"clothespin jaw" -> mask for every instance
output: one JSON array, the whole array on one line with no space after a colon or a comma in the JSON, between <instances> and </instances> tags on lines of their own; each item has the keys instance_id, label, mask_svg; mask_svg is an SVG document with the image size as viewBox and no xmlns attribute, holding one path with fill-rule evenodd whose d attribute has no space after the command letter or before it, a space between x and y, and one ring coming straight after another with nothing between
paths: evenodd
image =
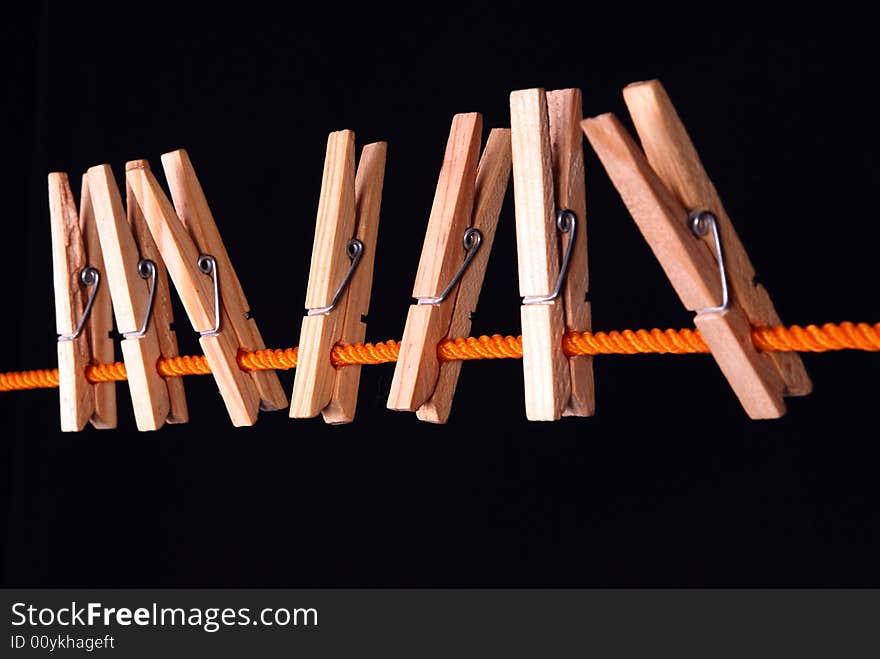
<instances>
[{"instance_id":1,"label":"clothespin jaw","mask_svg":"<svg viewBox=\"0 0 880 659\"><path fill-rule=\"evenodd\" d=\"M87 422L100 429L115 428L117 423L115 386L113 382L93 384L86 379L85 369L91 361L107 363L114 357L111 337L110 300L106 285L102 286L103 269L87 182L84 177L80 214L76 208L67 173L49 173L48 181L56 319L56 330L59 336L58 345L59 392L61 429L66 432L82 430Z\"/></svg>"},{"instance_id":2,"label":"clothespin jaw","mask_svg":"<svg viewBox=\"0 0 880 659\"><path fill-rule=\"evenodd\" d=\"M126 177L174 284L193 327L200 335L199 341L234 426L247 426L255 423L260 405L260 397L253 379L239 368L237 360L239 345L228 316L221 302L221 289L224 295L230 280L218 275L219 255L200 251L151 171L142 161L134 161L126 164Z\"/></svg>"},{"instance_id":3,"label":"clothespin jaw","mask_svg":"<svg viewBox=\"0 0 880 659\"><path fill-rule=\"evenodd\" d=\"M750 418L777 418L786 412L783 396L808 394L812 386L797 353L758 353L751 342L751 325L778 325L782 323L764 287L754 284L754 270L691 141L666 92L657 80L628 86L623 93L644 149L644 153L613 115L602 115L583 122L583 129L630 212L687 309L697 311L695 322L721 369Z\"/></svg>"},{"instance_id":4,"label":"clothespin jaw","mask_svg":"<svg viewBox=\"0 0 880 659\"><path fill-rule=\"evenodd\" d=\"M585 226L585 198L582 144L574 135L581 112L580 90L561 90L548 93L538 88L512 92L510 96L514 187L516 215L518 265L520 293L523 297L521 312L526 415L529 420L556 420L563 415L588 416L594 413L592 362L588 359L565 357L562 344L565 332L590 330L590 309L587 300L587 254Z\"/></svg>"},{"instance_id":5,"label":"clothespin jaw","mask_svg":"<svg viewBox=\"0 0 880 659\"><path fill-rule=\"evenodd\" d=\"M368 310L377 237L386 152L386 143L376 143L365 146L355 174L355 136L352 130L331 133L328 140L306 298L307 315L303 318L290 411L291 418L311 418L322 412L325 421L332 424L347 423L354 419L360 371L359 367L335 368L329 358L335 343L359 343L365 338L364 317Z\"/></svg>"},{"instance_id":6,"label":"clothespin jaw","mask_svg":"<svg viewBox=\"0 0 880 659\"><path fill-rule=\"evenodd\" d=\"M435 389L440 369L435 347L446 335L449 329L458 289L456 274L463 266L462 241L466 230L471 223L483 119L478 112L454 115L431 211L413 291L418 303L410 306L387 403L389 410L415 411L429 398Z\"/></svg>"},{"instance_id":7,"label":"clothespin jaw","mask_svg":"<svg viewBox=\"0 0 880 659\"><path fill-rule=\"evenodd\" d=\"M110 291L117 328L123 339L121 344L137 427L141 431L155 430L164 425L170 410L170 404L167 384L155 367L161 356L153 314L157 271L155 262L142 260L129 224L110 165L99 165L90 168L87 175L105 265L107 285Z\"/></svg>"}]
</instances>

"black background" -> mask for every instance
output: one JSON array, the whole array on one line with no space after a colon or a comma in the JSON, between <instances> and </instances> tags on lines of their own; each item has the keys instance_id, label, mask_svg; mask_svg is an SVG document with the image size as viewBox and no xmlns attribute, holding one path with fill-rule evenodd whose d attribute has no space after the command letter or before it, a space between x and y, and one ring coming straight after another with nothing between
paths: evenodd
<instances>
[{"instance_id":1,"label":"black background","mask_svg":"<svg viewBox=\"0 0 880 659\"><path fill-rule=\"evenodd\" d=\"M7 23L5 130L4 239L9 278L0 370L48 367L56 361L45 174L67 170L77 191L79 172L108 161L120 177L124 161L188 148L269 346L294 346L299 331L326 137L330 130L354 128L360 144L384 138L390 144L368 339L400 338L451 115L481 110L487 128L508 125L508 93L524 87L583 87L585 116L613 110L628 123L620 91L629 82L658 76L667 87L779 312L786 322L879 321L876 288L878 154L876 44L864 17L771 20L762 15L691 15L605 14L548 3L509 3L502 9L431 5L353 13L335 5L313 12L251 2L226 10L218 3L188 9L183 3L49 3ZM512 360L465 364L450 424L438 428L384 408L392 366L364 368L357 422L344 428L264 413L254 428L233 429L209 376L186 380L192 422L150 434L136 433L125 386L119 385L119 430L58 433L56 391L2 394L2 489L9 511L5 534L3 583L22 585L774 585L880 584L876 408L878 357L856 352L804 356L816 393L790 402L788 416L773 422L750 422L709 356L604 357L596 360L597 417L540 424L524 421L521 364ZM594 328L685 327L691 322L590 149L586 149L590 271ZM473 333L519 333L512 200L508 194ZM178 335L184 353L197 352L197 343L178 305Z\"/></svg>"}]
</instances>

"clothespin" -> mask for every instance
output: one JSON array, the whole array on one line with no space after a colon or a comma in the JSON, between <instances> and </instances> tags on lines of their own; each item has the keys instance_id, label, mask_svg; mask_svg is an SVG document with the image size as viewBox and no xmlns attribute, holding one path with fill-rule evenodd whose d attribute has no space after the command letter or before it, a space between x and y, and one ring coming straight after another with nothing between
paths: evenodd
<instances>
[{"instance_id":1,"label":"clothespin","mask_svg":"<svg viewBox=\"0 0 880 659\"><path fill-rule=\"evenodd\" d=\"M387 405L391 410L416 411L420 420L444 424L448 418L461 366L460 362L439 363L436 350L440 340L468 335L471 324L471 314L476 307L510 174L510 130L493 128L478 164L483 118L477 113L454 115L427 228L413 292L418 303L410 305Z\"/></svg>"},{"instance_id":2,"label":"clothespin","mask_svg":"<svg viewBox=\"0 0 880 659\"><path fill-rule=\"evenodd\" d=\"M187 153L183 148L162 155L161 159L173 202L182 223L188 229L201 253L213 255L216 262L217 278L222 289L221 304L229 321L240 351L264 350L266 346L253 316L242 286L228 254L200 183ZM251 376L259 394L261 410L272 411L287 408L288 402L276 372L272 370L252 371Z\"/></svg>"},{"instance_id":3,"label":"clothespin","mask_svg":"<svg viewBox=\"0 0 880 659\"><path fill-rule=\"evenodd\" d=\"M156 430L167 422L186 422L187 413L181 378L164 379L157 371L156 365L160 357L173 355L161 351L158 333L160 327L166 332L170 332L169 322L170 310L167 299L157 301L160 260L155 253L151 259L140 250L127 217L118 188L109 165L100 165L89 168L87 175L106 272L106 283L110 293L117 329L123 338L121 344L137 427L140 431ZM175 408L172 414L169 385L174 381ZM173 354L177 355L175 343Z\"/></svg>"},{"instance_id":4,"label":"clothespin","mask_svg":"<svg viewBox=\"0 0 880 659\"><path fill-rule=\"evenodd\" d=\"M750 418L776 418L785 414L784 396L806 395L812 386L799 356L793 352L758 353L751 340L751 325L776 326L782 323L765 288L755 282L755 270L675 109L659 80L633 84L624 89L624 97L642 143L644 153L614 116L608 113L583 122L583 129L630 212L686 308L696 312L695 322L718 364Z\"/></svg>"},{"instance_id":5,"label":"clothespin","mask_svg":"<svg viewBox=\"0 0 880 659\"><path fill-rule=\"evenodd\" d=\"M141 258L152 261L155 266L155 289L153 307L153 322L158 340L160 353L163 358L172 358L180 356L176 335L172 328L174 321L167 270L129 182L126 179L126 204L127 218L135 239ZM166 422L170 424L187 423L189 418L183 381L183 377L166 377L165 381L169 397L169 410ZM148 163L144 163L144 167L149 167Z\"/></svg>"},{"instance_id":6,"label":"clothespin","mask_svg":"<svg viewBox=\"0 0 880 659\"><path fill-rule=\"evenodd\" d=\"M250 318L247 303L187 154L182 149L161 156L177 210L167 198L145 161L133 161L126 164L126 177L194 328L200 335L200 343L234 426L253 425L260 409L278 409L288 404L275 372L266 371L246 373L239 368L236 358L239 350L257 350L265 347L254 320Z\"/></svg>"},{"instance_id":7,"label":"clothespin","mask_svg":"<svg viewBox=\"0 0 880 659\"><path fill-rule=\"evenodd\" d=\"M325 422L332 424L348 423L354 419L360 373L359 364L336 370L330 359L331 350L336 343L349 344L363 342L366 329L365 319L369 306L387 148L383 141L364 146L355 174L355 134L351 130L332 132L328 139L306 297L307 314L303 319L298 348L298 356L290 409L290 418L311 418L322 412Z\"/></svg>"},{"instance_id":8,"label":"clothespin","mask_svg":"<svg viewBox=\"0 0 880 659\"><path fill-rule=\"evenodd\" d=\"M555 420L562 416L590 416L594 414L594 384L591 356L568 357L563 352L563 338L566 332L582 332L591 330L590 304L587 300L588 282L585 193L582 139L578 128L582 113L580 89L569 89L546 92L542 88L514 91L510 98L519 285L522 300L521 314L526 415L529 420Z\"/></svg>"},{"instance_id":9,"label":"clothespin","mask_svg":"<svg viewBox=\"0 0 880 659\"><path fill-rule=\"evenodd\" d=\"M58 339L58 360L61 427L63 431L81 431L87 422L100 429L116 428L117 422L115 382L89 383L84 372L89 363L112 363L114 359L111 300L104 278L104 266L90 197L87 176L83 176L79 214L77 210L66 173L49 173L48 184L52 245L53 281Z\"/></svg>"}]
</instances>

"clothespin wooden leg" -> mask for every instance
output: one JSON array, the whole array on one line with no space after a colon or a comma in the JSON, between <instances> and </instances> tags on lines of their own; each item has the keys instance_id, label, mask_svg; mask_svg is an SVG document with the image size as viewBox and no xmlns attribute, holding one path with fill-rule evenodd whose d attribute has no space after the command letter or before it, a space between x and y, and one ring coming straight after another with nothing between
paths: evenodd
<instances>
[{"instance_id":1,"label":"clothespin wooden leg","mask_svg":"<svg viewBox=\"0 0 880 659\"><path fill-rule=\"evenodd\" d=\"M237 426L253 425L257 418L260 404L260 398L253 380L237 366L238 345L221 304L219 310L215 303L216 268L206 273L199 269L200 253L195 244L150 170L130 162L126 175L149 228L194 329L201 334L199 341L233 424ZM220 296L219 282L216 291Z\"/></svg>"},{"instance_id":2,"label":"clothespin wooden leg","mask_svg":"<svg viewBox=\"0 0 880 659\"><path fill-rule=\"evenodd\" d=\"M388 409L413 412L424 403L435 389L440 368L435 348L449 330L458 285L446 291L464 258L462 243L464 233L471 221L482 128L482 116L476 113L454 115L426 233L413 292L419 303L410 305L387 404ZM440 301L444 292L449 294Z\"/></svg>"},{"instance_id":3,"label":"clothespin wooden leg","mask_svg":"<svg viewBox=\"0 0 880 659\"><path fill-rule=\"evenodd\" d=\"M587 298L589 288L588 275L586 200L583 148L583 135L580 126L582 119L582 102L580 89L566 89L546 92L557 208L574 210L577 225L564 286L565 332L583 332L592 330L590 304ZM578 356L568 358L570 377L570 398L563 412L564 416L592 416L595 412L593 361L592 356ZM561 235L560 253L564 254L572 238L570 231Z\"/></svg>"},{"instance_id":4,"label":"clothespin wooden leg","mask_svg":"<svg viewBox=\"0 0 880 659\"><path fill-rule=\"evenodd\" d=\"M110 290L118 330L124 337L121 343L136 422L139 430L156 430L164 424L169 412L168 386L155 368L161 355L156 334L148 283L139 272L140 255L125 214L120 194L109 165L100 165L88 169L89 186L105 264L107 284ZM155 269L150 276L155 277Z\"/></svg>"},{"instance_id":5,"label":"clothespin wooden leg","mask_svg":"<svg viewBox=\"0 0 880 659\"><path fill-rule=\"evenodd\" d=\"M480 161L476 177L474 206L472 227L480 232L481 240L479 249L461 279L448 332L446 338L467 337L471 328L471 315L476 309L510 176L511 164L510 130L496 128L491 131ZM446 423L450 413L454 394L462 364L461 360L441 363L435 388L431 397L416 410L417 417L421 420L436 423Z\"/></svg>"},{"instance_id":6,"label":"clothespin wooden leg","mask_svg":"<svg viewBox=\"0 0 880 659\"><path fill-rule=\"evenodd\" d=\"M151 260L155 265L155 296L152 313L153 320L158 340L160 352L163 358L172 358L180 356L176 335L172 328L173 316L167 270L134 194L130 182L126 179L126 209L128 222L133 232L141 258ZM165 377L170 407L166 422L172 424L188 422L189 418L183 381L183 377ZM138 161L139 166L149 168L147 161Z\"/></svg>"},{"instance_id":7,"label":"clothespin wooden leg","mask_svg":"<svg viewBox=\"0 0 880 659\"><path fill-rule=\"evenodd\" d=\"M222 306L232 329L240 350L251 351L262 350L266 347L237 274L233 266L190 159L185 150L180 149L162 155L161 159L175 208L180 219L191 235L200 252L214 256L222 289ZM248 373L259 393L261 409L268 411L286 409L288 402L276 372L271 369Z\"/></svg>"},{"instance_id":8,"label":"clothespin wooden leg","mask_svg":"<svg viewBox=\"0 0 880 659\"><path fill-rule=\"evenodd\" d=\"M356 237L363 246L363 254L345 294L345 315L339 341L344 344L356 344L364 341L366 330L365 317L369 309L380 214L387 149L385 141L364 145L358 164L355 181L356 222L357 226ZM361 366L356 364L337 369L331 399L322 412L323 420L330 424L348 423L354 420L358 394Z\"/></svg>"},{"instance_id":9,"label":"clothespin wooden leg","mask_svg":"<svg viewBox=\"0 0 880 659\"><path fill-rule=\"evenodd\" d=\"M115 362L115 351L113 331L113 315L111 297L105 274L105 269L94 211L92 206L87 174L83 174L81 188L79 222L89 263L98 270L105 279L102 286L97 289L87 325L92 363L108 364ZM95 407L90 424L99 429L117 428L116 382L102 382L93 385Z\"/></svg>"},{"instance_id":10,"label":"clothespin wooden leg","mask_svg":"<svg viewBox=\"0 0 880 659\"><path fill-rule=\"evenodd\" d=\"M556 285L560 269L556 211L553 180L549 121L546 96L543 88L514 91L510 96L513 170L519 280L520 293L524 298L521 314L526 415L529 420L557 420L568 405L571 390L569 364L563 352L562 341L565 331L564 300L559 297L540 303L527 303L528 299L548 296Z\"/></svg>"},{"instance_id":11,"label":"clothespin wooden leg","mask_svg":"<svg viewBox=\"0 0 880 659\"><path fill-rule=\"evenodd\" d=\"M56 330L59 336L58 347L59 391L61 430L67 432L82 430L93 414L95 407L94 387L86 380L85 369L89 361L89 349L88 334L81 332L73 339L83 316L84 308L82 273L88 264L72 192L66 173L49 173L48 186L52 242L53 280L55 296Z\"/></svg>"},{"instance_id":12,"label":"clothespin wooden leg","mask_svg":"<svg viewBox=\"0 0 880 659\"><path fill-rule=\"evenodd\" d=\"M311 312L303 318L298 349L297 366L291 399L290 418L311 418L320 413L329 402L333 389L335 370L330 360L331 349L340 335L346 309L338 303L328 308L343 283L350 265L346 247L355 230L355 136L352 130L332 132L328 139L306 299L306 306ZM347 298L348 289L341 293Z\"/></svg>"},{"instance_id":13,"label":"clothespin wooden leg","mask_svg":"<svg viewBox=\"0 0 880 659\"><path fill-rule=\"evenodd\" d=\"M751 325L779 326L782 322L765 288L755 282L755 270L681 120L661 83L654 80L628 86L624 91L624 97L649 163L666 186L689 211L708 209L716 216L723 246L728 279L736 299ZM799 355L795 352L772 352L766 354L784 383L785 396L807 395L813 388ZM695 321L707 342L720 347L733 344L723 336L725 324L711 314L699 314ZM738 372L736 365L743 362L734 351L730 359L723 359L724 350L713 351L725 371ZM742 349L755 351L748 340ZM715 340L716 327L723 333Z\"/></svg>"}]
</instances>

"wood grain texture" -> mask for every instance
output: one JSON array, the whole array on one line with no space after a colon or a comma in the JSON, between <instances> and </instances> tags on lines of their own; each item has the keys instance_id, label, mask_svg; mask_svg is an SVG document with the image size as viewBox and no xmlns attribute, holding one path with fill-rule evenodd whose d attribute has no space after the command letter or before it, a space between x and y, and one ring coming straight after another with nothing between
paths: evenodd
<instances>
[{"instance_id":1,"label":"wood grain texture","mask_svg":"<svg viewBox=\"0 0 880 659\"><path fill-rule=\"evenodd\" d=\"M151 171L135 163L128 165L126 176L177 291L193 327L198 332L211 330L214 322L213 291L210 278L202 273L197 266L199 251ZM221 317L221 331L217 336L200 337L200 343L234 426L253 425L257 418L260 400L253 380L239 368L236 359L239 344Z\"/></svg>"},{"instance_id":2,"label":"wood grain texture","mask_svg":"<svg viewBox=\"0 0 880 659\"><path fill-rule=\"evenodd\" d=\"M149 284L138 275L139 252L129 225L118 188L109 165L100 165L89 168L87 178L106 271L105 279L110 291L117 328L120 334L137 331L140 327L149 302ZM121 344L136 423L140 431L155 430L163 426L169 411L168 391L165 381L156 369L160 354L154 323L150 322L144 336L134 339L124 338Z\"/></svg>"},{"instance_id":3,"label":"wood grain texture","mask_svg":"<svg viewBox=\"0 0 880 659\"><path fill-rule=\"evenodd\" d=\"M688 210L709 209L717 216L723 246L729 281L734 294L752 325L775 326L783 324L766 290L761 284L755 285L755 270L710 178L707 173L692 142L667 93L659 81L653 80L628 86L624 91L625 100L648 160L660 179ZM767 354L785 385L785 395L804 395L810 393L812 385L799 355L795 352L775 352Z\"/></svg>"},{"instance_id":4,"label":"wood grain texture","mask_svg":"<svg viewBox=\"0 0 880 659\"><path fill-rule=\"evenodd\" d=\"M547 101L544 89L530 89L512 92L510 97L512 154L519 281L519 289L522 296L548 295L554 289L559 271L559 242L556 224L552 156ZM561 416L570 399L570 377L568 361L562 351L562 339L565 331L564 304L562 297L549 303L538 305L524 305L521 309L526 416L530 420L556 420Z\"/></svg>"},{"instance_id":5,"label":"wood grain texture","mask_svg":"<svg viewBox=\"0 0 880 659\"><path fill-rule=\"evenodd\" d=\"M447 304L448 300L441 305L410 305L408 312L387 404L388 409L400 411L416 411L434 392L439 374L440 364L436 354L436 345L447 335L453 308Z\"/></svg>"},{"instance_id":6,"label":"wood grain texture","mask_svg":"<svg viewBox=\"0 0 880 659\"><path fill-rule=\"evenodd\" d=\"M299 338L297 364L289 414L290 418L311 418L317 416L329 402L336 376L336 370L330 360L330 353L338 338L341 322L340 318L341 310L336 309L326 315L303 316Z\"/></svg>"},{"instance_id":7,"label":"wood grain texture","mask_svg":"<svg viewBox=\"0 0 880 659\"><path fill-rule=\"evenodd\" d=\"M347 243L355 232L355 133L350 130L329 133L318 206L306 298L307 309L314 309L329 305L351 264L347 251ZM350 290L346 290L335 308L325 314L303 318L298 346L298 356L289 414L291 418L310 418L319 414L330 402L336 377L336 370L330 360L331 349L341 335L345 314L345 306Z\"/></svg>"},{"instance_id":8,"label":"wood grain texture","mask_svg":"<svg viewBox=\"0 0 880 659\"><path fill-rule=\"evenodd\" d=\"M523 346L523 368L526 397L526 416L531 421L551 421L558 420L562 414L570 397L570 384L567 359L561 349L562 338L564 327L564 313L562 301L558 299L552 303L521 306L521 326ZM555 348L558 343L560 347L558 354Z\"/></svg>"},{"instance_id":9,"label":"wood grain texture","mask_svg":"<svg viewBox=\"0 0 880 659\"><path fill-rule=\"evenodd\" d=\"M176 335L172 328L173 316L167 270L132 189L131 184L127 179L126 184L126 210L128 223L132 230L141 257L152 260L156 265L156 286L155 299L151 322L156 332L162 358L172 358L180 355ZM189 418L183 379L181 376L165 378L169 399L169 412L165 422L172 424L188 422ZM149 164L144 159L127 163L126 168L137 166L149 169Z\"/></svg>"},{"instance_id":10,"label":"wood grain texture","mask_svg":"<svg viewBox=\"0 0 880 659\"><path fill-rule=\"evenodd\" d=\"M583 332L592 330L590 304L587 300L589 281L587 242L586 196L582 130L580 124L582 120L582 98L580 89L565 89L546 92L557 209L572 209L577 217L576 234L563 292L566 332ZM568 358L570 377L570 398L563 412L564 416L593 416L595 411L593 356L578 356ZM561 235L560 254L564 254L571 239L568 232Z\"/></svg>"},{"instance_id":11,"label":"wood grain texture","mask_svg":"<svg viewBox=\"0 0 880 659\"><path fill-rule=\"evenodd\" d=\"M331 132L328 138L314 235L305 305L307 309L324 307L330 303L344 277L350 262L346 253L346 243L354 235L355 223L355 133L350 130Z\"/></svg>"},{"instance_id":12,"label":"wood grain texture","mask_svg":"<svg viewBox=\"0 0 880 659\"><path fill-rule=\"evenodd\" d=\"M784 385L766 354L757 352L751 340L750 321L737 303L722 313L697 314L694 321L720 369L731 386L749 417L753 419L768 419L779 418L785 414Z\"/></svg>"},{"instance_id":13,"label":"wood grain texture","mask_svg":"<svg viewBox=\"0 0 880 659\"><path fill-rule=\"evenodd\" d=\"M52 248L53 282L57 335L68 335L74 333L84 308L84 294L79 277L82 270L87 264L85 248L80 230L76 208L67 173L57 172L48 174L48 189ZM74 341L59 341L57 345L59 380L59 402L61 430L67 432L81 431L93 415L95 402L93 387L85 378L85 367L89 363L90 353L87 333L83 333Z\"/></svg>"},{"instance_id":14,"label":"wood grain texture","mask_svg":"<svg viewBox=\"0 0 880 659\"><path fill-rule=\"evenodd\" d=\"M110 291L105 278L104 285L99 286L87 324L88 338L92 363L113 363L115 359L115 350L113 330L113 313ZM83 174L81 185L79 224L89 262L94 267L104 276L105 270L98 232L91 200L87 174ZM94 395L94 411L90 421L95 428L102 429L117 428L116 382L104 382L92 384Z\"/></svg>"},{"instance_id":15,"label":"wood grain texture","mask_svg":"<svg viewBox=\"0 0 880 659\"><path fill-rule=\"evenodd\" d=\"M478 113L463 113L453 117L442 166L438 179L413 290L413 298L437 296L445 287L459 267L463 258L462 247L462 237L472 218L475 182L480 151L482 127L482 116Z\"/></svg>"},{"instance_id":16,"label":"wood grain texture","mask_svg":"<svg viewBox=\"0 0 880 659\"><path fill-rule=\"evenodd\" d=\"M249 351L262 350L266 347L254 318L249 317L250 307L237 274L233 266L224 243L190 159L186 151L180 149L162 155L161 159L177 215L190 234L200 252L213 255L217 262L221 291L221 304L239 349ZM249 372L248 376L255 383L261 402L261 408L268 411L288 408L288 402L275 370Z\"/></svg>"},{"instance_id":17,"label":"wood grain texture","mask_svg":"<svg viewBox=\"0 0 880 659\"><path fill-rule=\"evenodd\" d=\"M480 161L476 178L473 220L472 226L482 233L481 246L461 280L456 298L447 338L468 336L471 329L471 314L476 310L495 236L501 209L508 186L511 169L511 153L510 130L497 128L491 131ZM462 366L461 360L440 363L439 373L433 393L415 412L420 420L435 423L446 423L450 414L455 391Z\"/></svg>"},{"instance_id":18,"label":"wood grain texture","mask_svg":"<svg viewBox=\"0 0 880 659\"><path fill-rule=\"evenodd\" d=\"M463 233L471 223L482 128L482 116L476 113L454 115L429 219L413 292L415 298L434 297L442 292L460 266L465 255L462 245ZM387 404L388 409L414 412L433 392L439 375L440 365L436 353L436 345L448 332L457 293L454 289L443 302L435 305L412 305L409 309Z\"/></svg>"},{"instance_id":19,"label":"wood grain texture","mask_svg":"<svg viewBox=\"0 0 880 659\"><path fill-rule=\"evenodd\" d=\"M616 117L610 113L583 121L582 128L627 208L686 308L693 310L719 305L721 301L721 289L717 266L707 244L695 239L687 225L687 212L680 202L667 190L647 161L642 151Z\"/></svg>"},{"instance_id":20,"label":"wood grain texture","mask_svg":"<svg viewBox=\"0 0 880 659\"><path fill-rule=\"evenodd\" d=\"M545 295L552 291L558 277L559 267L559 242L556 224L552 156L546 95L543 89L530 89L512 92L510 98L513 174L516 214L519 290L521 296L536 296Z\"/></svg>"},{"instance_id":21,"label":"wood grain texture","mask_svg":"<svg viewBox=\"0 0 880 659\"><path fill-rule=\"evenodd\" d=\"M377 243L387 150L386 142L370 143L363 148L358 164L355 181L356 223L356 237L364 244L364 252L360 263L350 283L345 301L345 313L339 343L354 344L364 342L366 335L366 324L364 320L369 310ZM337 370L331 399L322 412L324 422L331 424L351 423L354 419L357 403L361 365L351 365Z\"/></svg>"},{"instance_id":22,"label":"wood grain texture","mask_svg":"<svg viewBox=\"0 0 880 659\"><path fill-rule=\"evenodd\" d=\"M641 151L614 115L602 115L583 122L583 129L627 207L686 307L695 310L720 304L721 296L718 266L706 243L696 238L688 227L686 210L658 178ZM699 328L705 326L709 336L705 337L715 359L751 418L773 418L784 413L785 408L781 393L782 389L766 354L760 354L752 347L747 319L740 308L735 305L726 314L698 314L695 321Z\"/></svg>"}]
</instances>

